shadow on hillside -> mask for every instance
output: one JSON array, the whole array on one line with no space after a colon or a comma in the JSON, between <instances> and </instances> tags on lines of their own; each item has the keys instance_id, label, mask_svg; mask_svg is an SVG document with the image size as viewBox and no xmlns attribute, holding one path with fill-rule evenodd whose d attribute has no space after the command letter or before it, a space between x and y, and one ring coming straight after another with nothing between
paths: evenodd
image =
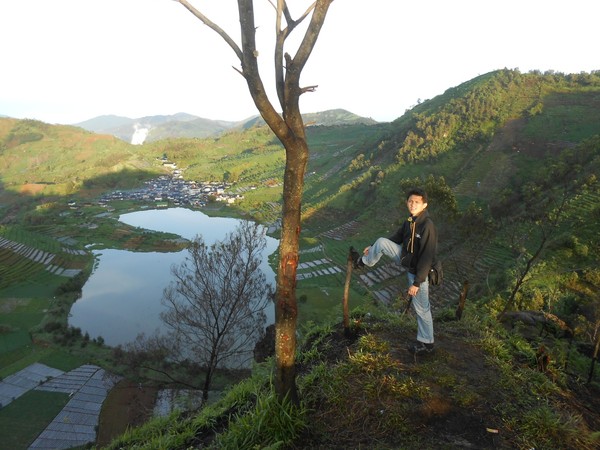
<instances>
[{"instance_id":1,"label":"shadow on hillside","mask_svg":"<svg viewBox=\"0 0 600 450\"><path fill-rule=\"evenodd\" d=\"M59 202L62 198L65 202L75 200L89 201L99 198L102 194L118 190L122 191L143 187L145 182L158 178L161 174L156 172L141 170L132 170L126 168L117 172L104 173L95 177L86 179L80 182L62 182L58 183L45 181L29 181L19 184L6 185L0 176L0 222L5 223L11 223L19 213L48 202Z\"/></svg>"}]
</instances>

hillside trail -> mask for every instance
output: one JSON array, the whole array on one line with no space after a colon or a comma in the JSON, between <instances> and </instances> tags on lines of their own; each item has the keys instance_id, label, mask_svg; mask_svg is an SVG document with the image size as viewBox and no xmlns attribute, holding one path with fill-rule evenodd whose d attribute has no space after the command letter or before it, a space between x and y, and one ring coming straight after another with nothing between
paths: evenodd
<instances>
[{"instance_id":1,"label":"hillside trail","mask_svg":"<svg viewBox=\"0 0 600 450\"><path fill-rule=\"evenodd\" d=\"M520 420L528 411L515 397L515 393L503 387L502 374L474 337L468 335L452 321L436 323L435 351L431 354L415 356L407 348L415 339L417 325L391 330L387 327L379 328L376 323L370 324L367 319L362 325L365 333L374 334L378 339L387 343L393 364L411 378L420 389L425 388L429 393L422 402L407 399L413 409L410 426L420 441L418 448L398 442L398 446L382 446L382 436L376 436L366 425L360 433L346 433L338 448L418 449L513 449L518 448L520 429L500 414L502 410L513 409ZM566 418L581 416L582 426L588 430L600 430L600 390L592 386L574 382L569 384L569 390L563 390L552 399L540 399L540 404L546 401L559 405ZM341 324L333 330L331 338L323 348L322 357L331 362L344 360L356 350L357 337L351 339L345 338ZM339 433L339 417L345 414L343 410L331 415L325 414L318 417L320 421L332 420L323 427L331 426L331 433ZM378 417L363 417L364 423L377 423ZM523 365L535 367L536 361L522 361ZM552 370L545 375L552 379Z\"/></svg>"},{"instance_id":2,"label":"hillside trail","mask_svg":"<svg viewBox=\"0 0 600 450\"><path fill-rule=\"evenodd\" d=\"M403 330L396 333L386 333L383 337L391 346L391 353L408 373L429 388L430 397L414 412L421 429L434 431L437 440L457 448L502 448L505 441L510 439L512 433L505 428L499 415L494 412L493 406L503 402L502 393L495 387L500 377L488 363L481 349L460 339L451 327L438 327L435 342L435 351L432 355L414 356L407 349L407 343L414 341L414 331ZM439 384L437 375L434 380L423 377L423 364L434 358L441 363L439 370L444 371L444 377L453 381L448 384ZM478 400L461 400L470 404L463 406L459 397L469 391L469 396Z\"/></svg>"}]
</instances>

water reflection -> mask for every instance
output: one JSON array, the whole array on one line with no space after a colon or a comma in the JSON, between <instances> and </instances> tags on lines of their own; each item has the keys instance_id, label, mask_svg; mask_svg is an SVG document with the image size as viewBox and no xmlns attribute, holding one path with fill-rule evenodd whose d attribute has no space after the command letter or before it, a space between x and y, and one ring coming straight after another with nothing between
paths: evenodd
<instances>
[{"instance_id":1,"label":"water reflection","mask_svg":"<svg viewBox=\"0 0 600 450\"><path fill-rule=\"evenodd\" d=\"M81 328L83 333L89 333L91 338L102 336L106 344L113 346L130 342L141 332L149 334L162 327L160 315L164 308L161 303L163 290L173 278L170 271L172 265L183 261L188 252L162 253L152 252L148 253L119 250L103 250L97 253L97 267L82 289L82 298L77 301L71 309L70 325ZM226 234L235 230L240 220L228 218L212 218L200 212L179 208L157 210L148 210L126 214L120 217L121 221L130 225L158 231L175 233L191 240L200 233L207 244L225 238ZM276 251L278 243L276 239L267 237L267 243L261 268L265 274L268 282L275 285L275 274L266 261L269 255ZM268 324L275 322L272 304L266 311Z\"/></svg>"}]
</instances>

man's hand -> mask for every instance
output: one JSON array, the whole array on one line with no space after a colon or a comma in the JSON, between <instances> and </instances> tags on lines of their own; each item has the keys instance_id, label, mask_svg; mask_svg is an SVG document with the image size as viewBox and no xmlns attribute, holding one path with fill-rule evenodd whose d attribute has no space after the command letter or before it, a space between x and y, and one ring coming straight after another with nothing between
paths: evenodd
<instances>
[{"instance_id":1,"label":"man's hand","mask_svg":"<svg viewBox=\"0 0 600 450\"><path fill-rule=\"evenodd\" d=\"M416 296L419 290L419 287L414 285L411 285L408 289L408 294L413 297Z\"/></svg>"},{"instance_id":2,"label":"man's hand","mask_svg":"<svg viewBox=\"0 0 600 450\"><path fill-rule=\"evenodd\" d=\"M371 246L367 246L363 251L363 253L364 255L368 255L370 247Z\"/></svg>"}]
</instances>

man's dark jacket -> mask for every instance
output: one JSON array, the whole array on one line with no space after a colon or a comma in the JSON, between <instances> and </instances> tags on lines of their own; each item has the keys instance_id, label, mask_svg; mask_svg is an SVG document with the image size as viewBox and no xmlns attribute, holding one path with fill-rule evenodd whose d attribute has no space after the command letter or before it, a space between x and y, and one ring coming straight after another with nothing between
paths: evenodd
<instances>
[{"instance_id":1,"label":"man's dark jacket","mask_svg":"<svg viewBox=\"0 0 600 450\"><path fill-rule=\"evenodd\" d=\"M397 231L389 239L402 246L402 252L401 256L402 264L408 269L410 273L415 274L415 280L413 284L417 286L426 280L430 270L435 261L437 250L437 232L434 224L425 208L417 217L409 217ZM413 224L414 226L414 243L411 242L413 233Z\"/></svg>"}]
</instances>

